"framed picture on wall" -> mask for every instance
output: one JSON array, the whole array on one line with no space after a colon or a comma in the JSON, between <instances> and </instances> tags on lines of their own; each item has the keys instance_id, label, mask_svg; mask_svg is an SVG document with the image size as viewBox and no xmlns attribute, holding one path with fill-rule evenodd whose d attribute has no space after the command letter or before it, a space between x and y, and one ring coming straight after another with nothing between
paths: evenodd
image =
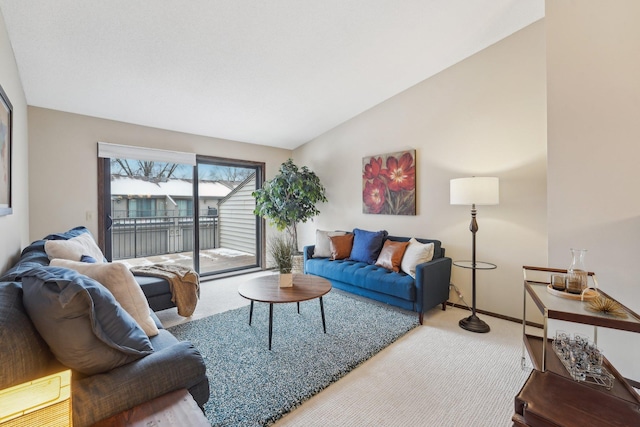
<instances>
[{"instance_id":1,"label":"framed picture on wall","mask_svg":"<svg viewBox=\"0 0 640 427\"><path fill-rule=\"evenodd\" d=\"M0 85L0 216L12 214L11 193L11 164L12 142L12 105L2 87Z\"/></svg>"},{"instance_id":2,"label":"framed picture on wall","mask_svg":"<svg viewBox=\"0 0 640 427\"><path fill-rule=\"evenodd\" d=\"M363 157L362 181L363 189L362 206L364 214L411 215L416 215L416 153L414 149L406 151Z\"/></svg>"}]
</instances>

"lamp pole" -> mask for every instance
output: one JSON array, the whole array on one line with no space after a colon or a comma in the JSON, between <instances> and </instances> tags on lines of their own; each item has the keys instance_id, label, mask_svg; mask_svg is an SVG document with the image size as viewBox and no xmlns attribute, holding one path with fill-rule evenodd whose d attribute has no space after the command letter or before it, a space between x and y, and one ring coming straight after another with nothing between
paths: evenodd
<instances>
[{"instance_id":1,"label":"lamp pole","mask_svg":"<svg viewBox=\"0 0 640 427\"><path fill-rule=\"evenodd\" d=\"M471 220L469 229L472 233L472 316L477 318L476 313L476 233L478 230L478 226L477 222L476 217L477 212L475 204L472 204L471 213Z\"/></svg>"},{"instance_id":2,"label":"lamp pole","mask_svg":"<svg viewBox=\"0 0 640 427\"><path fill-rule=\"evenodd\" d=\"M490 328L488 324L477 317L476 312L476 271L478 267L476 260L476 235L478 228L476 217L477 212L475 202L471 209L471 220L469 228L472 234L472 258L471 262L472 278L472 315L459 321L459 326L467 330L474 332L485 333L490 331Z\"/></svg>"}]
</instances>

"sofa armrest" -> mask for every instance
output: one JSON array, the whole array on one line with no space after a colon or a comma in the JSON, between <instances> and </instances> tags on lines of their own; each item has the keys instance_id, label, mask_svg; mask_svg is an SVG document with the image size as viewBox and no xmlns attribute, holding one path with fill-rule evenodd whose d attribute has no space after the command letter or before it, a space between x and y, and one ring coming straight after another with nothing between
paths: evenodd
<instances>
[{"instance_id":1,"label":"sofa armrest","mask_svg":"<svg viewBox=\"0 0 640 427\"><path fill-rule=\"evenodd\" d=\"M72 400L74 425L87 426L174 390L188 389L202 381L205 376L206 368L200 354L190 342L183 341L162 349L134 362L124 365L106 373L86 377L73 382L72 387L73 393Z\"/></svg>"},{"instance_id":2,"label":"sofa armrest","mask_svg":"<svg viewBox=\"0 0 640 427\"><path fill-rule=\"evenodd\" d=\"M418 312L423 313L439 304L445 303L449 297L449 292L452 262L451 258L446 257L442 257L416 266L416 289L417 293L416 297L418 306Z\"/></svg>"},{"instance_id":3,"label":"sofa armrest","mask_svg":"<svg viewBox=\"0 0 640 427\"><path fill-rule=\"evenodd\" d=\"M308 245L303 247L303 253L304 257L303 262L303 271L306 275L306 262L307 260L312 258L314 253L315 245Z\"/></svg>"}]
</instances>

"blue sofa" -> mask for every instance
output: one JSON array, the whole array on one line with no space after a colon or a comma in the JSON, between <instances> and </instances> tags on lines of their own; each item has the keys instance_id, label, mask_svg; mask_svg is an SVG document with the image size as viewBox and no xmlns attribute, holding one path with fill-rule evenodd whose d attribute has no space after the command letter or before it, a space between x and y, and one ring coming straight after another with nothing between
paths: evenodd
<instances>
[{"instance_id":1,"label":"blue sofa","mask_svg":"<svg viewBox=\"0 0 640 427\"><path fill-rule=\"evenodd\" d=\"M92 375L72 371L72 401L74 426L87 426L174 390L187 389L201 408L209 400L209 384L203 359L197 349L189 342L179 342L171 333L164 329L155 314L150 312L159 330L159 334L149 338L154 352L110 371ZM43 267L53 272L57 269L48 266L49 260L44 249L45 240L37 240L24 249L17 263L0 276L0 361L0 390L58 371L64 368L57 360L33 323L23 303L22 279L33 271ZM68 239L88 230L82 227L63 233L48 236L44 239Z\"/></svg>"},{"instance_id":2,"label":"blue sofa","mask_svg":"<svg viewBox=\"0 0 640 427\"><path fill-rule=\"evenodd\" d=\"M431 261L417 265L415 279L401 271L394 272L385 268L363 262L348 259L338 260L331 260L327 258L313 258L315 245L305 246L303 251L304 261L304 273L323 277L329 280L333 287L358 295L419 313L419 321L422 325L424 312L440 304L445 311L449 293L452 260L445 256L445 250L438 240L423 239L417 238L420 243L434 243L434 255ZM406 237L386 236L385 240L405 242L411 239Z\"/></svg>"}]
</instances>

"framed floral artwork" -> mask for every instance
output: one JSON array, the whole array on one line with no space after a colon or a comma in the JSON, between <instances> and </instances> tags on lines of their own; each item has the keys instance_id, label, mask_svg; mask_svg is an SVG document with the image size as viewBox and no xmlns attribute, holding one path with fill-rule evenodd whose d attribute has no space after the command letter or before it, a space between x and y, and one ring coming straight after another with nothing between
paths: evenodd
<instances>
[{"instance_id":1,"label":"framed floral artwork","mask_svg":"<svg viewBox=\"0 0 640 427\"><path fill-rule=\"evenodd\" d=\"M370 214L405 215L416 215L416 190L415 167L415 150L406 151L367 157L363 158L362 180L363 184L363 213Z\"/></svg>"},{"instance_id":2,"label":"framed floral artwork","mask_svg":"<svg viewBox=\"0 0 640 427\"><path fill-rule=\"evenodd\" d=\"M12 136L12 105L2 87L0 85L0 216L12 214L11 193L11 168Z\"/></svg>"}]
</instances>

